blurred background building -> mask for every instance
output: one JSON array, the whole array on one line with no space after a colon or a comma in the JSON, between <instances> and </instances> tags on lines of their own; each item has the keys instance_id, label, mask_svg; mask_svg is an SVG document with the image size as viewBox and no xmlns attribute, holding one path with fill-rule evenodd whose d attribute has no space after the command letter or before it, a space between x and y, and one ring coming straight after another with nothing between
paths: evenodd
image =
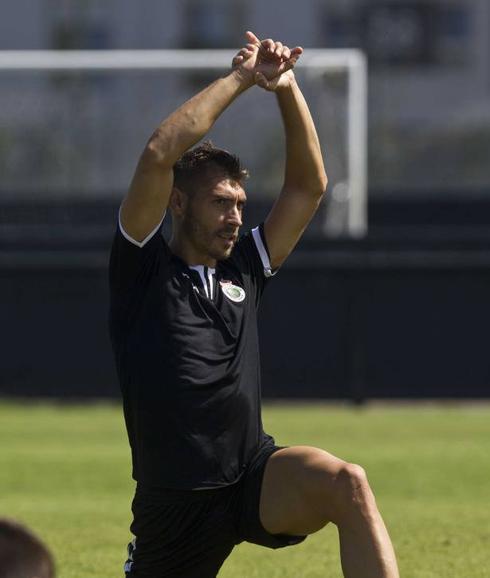
<instances>
[{"instance_id":1,"label":"blurred background building","mask_svg":"<svg viewBox=\"0 0 490 578\"><path fill-rule=\"evenodd\" d=\"M369 66L369 235L364 239L327 241L316 226L284 270L282 285L264 303L265 330L269 326L284 329L264 335L266 392L274 396L353 397L482 397L490 394L490 363L486 349L490 314L490 2L483 0L303 0L300 5L292 0L34 0L4 0L0 22L0 49L89 49L232 48L240 44L245 29L307 48L360 48L367 54ZM79 91L78 85L53 76L47 88L25 87L21 108L15 87L0 111L0 290L3 322L12 331L0 375L0 393L56 395L69 379L71 395L113 394L116 390L104 322L107 303L105 273L115 212L148 130L138 121L148 86L131 87L105 81L97 84L98 101L80 98L84 105L70 108L61 96ZM67 118L75 133L87 135L83 145L104 162L89 178L66 139L66 128L57 121ZM135 147L126 149L109 146L120 141L119 127L100 114L97 102L114 102L114 113L135 135ZM172 95L177 104L190 88L177 83ZM264 203L259 200L250 213L263 219ZM34 118L50 116L51 120L36 132ZM89 127L105 128L107 143ZM287 324L278 303L290 308ZM62 352L53 364L52 351ZM322 319L321 327L312 324L312 319ZM301 294L301 306L292 306Z\"/></svg>"},{"instance_id":2,"label":"blurred background building","mask_svg":"<svg viewBox=\"0 0 490 578\"><path fill-rule=\"evenodd\" d=\"M129 0L7 0L3 5L0 23L0 49L57 49L232 48L240 42L244 29L251 28L258 34L280 38L291 44L329 48L359 47L368 54L370 69L370 148L369 171L371 194L391 195L417 191L426 195L479 194L490 185L490 166L484 150L490 145L490 4L484 0L303 0L300 8L291 0L263 2L259 0L148 0L140 3Z\"/></svg>"}]
</instances>

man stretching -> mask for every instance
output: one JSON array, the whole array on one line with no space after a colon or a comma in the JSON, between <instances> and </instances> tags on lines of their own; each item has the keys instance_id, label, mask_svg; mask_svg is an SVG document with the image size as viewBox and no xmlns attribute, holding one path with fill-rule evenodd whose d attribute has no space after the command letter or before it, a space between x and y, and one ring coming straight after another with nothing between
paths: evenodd
<instances>
[{"instance_id":1,"label":"man stretching","mask_svg":"<svg viewBox=\"0 0 490 578\"><path fill-rule=\"evenodd\" d=\"M321 201L327 182L317 135L307 105L291 71L303 51L269 39L262 41L248 31L246 44L234 57L231 70L181 106L158 126L142 153L128 193L122 204L110 262L111 307L110 329L120 383L137 487L133 503L132 541L125 567L127 578L214 578L236 544L246 541L273 548L297 544L332 521L339 529L343 574L349 578L397 578L398 572L393 548L362 468L341 460L320 449L299 446L279 449L262 428L260 405L260 373L256 314L263 290L297 243ZM232 101L256 84L276 95L286 132L286 164L283 188L265 222L238 238L246 197L243 185L247 174L237 157L208 143L194 148ZM173 233L168 245L160 233L167 207L172 215Z\"/></svg>"}]
</instances>

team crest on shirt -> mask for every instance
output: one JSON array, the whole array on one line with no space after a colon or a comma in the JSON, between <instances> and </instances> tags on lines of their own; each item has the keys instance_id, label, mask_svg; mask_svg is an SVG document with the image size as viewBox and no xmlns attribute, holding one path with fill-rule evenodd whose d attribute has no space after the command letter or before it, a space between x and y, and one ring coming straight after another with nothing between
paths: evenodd
<instances>
[{"instance_id":1,"label":"team crest on shirt","mask_svg":"<svg viewBox=\"0 0 490 578\"><path fill-rule=\"evenodd\" d=\"M243 288L235 285L230 281L220 281L221 288L226 297L232 301L237 303L242 302L245 298L246 294Z\"/></svg>"}]
</instances>

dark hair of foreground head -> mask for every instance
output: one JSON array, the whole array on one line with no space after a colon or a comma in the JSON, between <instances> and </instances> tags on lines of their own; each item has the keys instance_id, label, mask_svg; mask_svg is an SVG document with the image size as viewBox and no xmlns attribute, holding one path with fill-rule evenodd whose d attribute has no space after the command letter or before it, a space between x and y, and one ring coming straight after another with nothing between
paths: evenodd
<instances>
[{"instance_id":1,"label":"dark hair of foreground head","mask_svg":"<svg viewBox=\"0 0 490 578\"><path fill-rule=\"evenodd\" d=\"M54 562L51 554L44 544L30 529L16 521L5 518L0 518L0 578L54 578L55 574Z\"/></svg>"}]
</instances>

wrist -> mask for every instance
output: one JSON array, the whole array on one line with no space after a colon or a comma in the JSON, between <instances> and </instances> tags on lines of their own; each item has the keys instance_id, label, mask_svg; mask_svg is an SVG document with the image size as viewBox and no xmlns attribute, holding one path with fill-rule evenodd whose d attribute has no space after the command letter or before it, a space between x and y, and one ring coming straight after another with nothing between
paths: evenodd
<instances>
[{"instance_id":1,"label":"wrist","mask_svg":"<svg viewBox=\"0 0 490 578\"><path fill-rule=\"evenodd\" d=\"M277 93L285 93L291 91L296 84L297 84L295 76L293 70L289 70L282 75L275 91Z\"/></svg>"},{"instance_id":2,"label":"wrist","mask_svg":"<svg viewBox=\"0 0 490 578\"><path fill-rule=\"evenodd\" d=\"M256 83L252 74L244 70L239 67L232 69L228 76L230 76L237 83L238 87L241 91L245 91L251 87Z\"/></svg>"}]
</instances>

